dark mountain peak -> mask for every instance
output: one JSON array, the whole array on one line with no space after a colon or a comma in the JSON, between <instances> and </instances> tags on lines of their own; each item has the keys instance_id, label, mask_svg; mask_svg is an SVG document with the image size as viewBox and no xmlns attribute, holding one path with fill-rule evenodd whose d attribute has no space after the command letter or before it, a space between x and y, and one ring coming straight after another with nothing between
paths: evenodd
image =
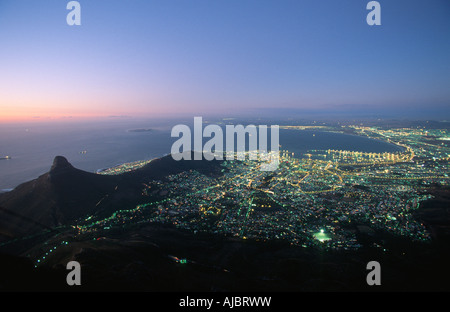
<instances>
[{"instance_id":1,"label":"dark mountain peak","mask_svg":"<svg viewBox=\"0 0 450 312\"><path fill-rule=\"evenodd\" d=\"M10 192L0 194L0 243L5 235L7 239L30 235L49 228L53 228L62 224L66 225L80 218L95 214L103 216L110 216L114 211L134 208L139 204L152 200L142 194L143 184L153 180L162 180L169 175L176 174L185 171L194 170L209 176L222 175L222 168L219 161L196 161L184 160L176 161L169 155L153 161L139 169L118 175L103 175L85 171L72 166L66 158L62 156L55 157L49 172L44 174L33 180L23 183Z\"/></svg>"},{"instance_id":2,"label":"dark mountain peak","mask_svg":"<svg viewBox=\"0 0 450 312\"><path fill-rule=\"evenodd\" d=\"M68 161L65 157L61 156L56 156L54 159L50 172L57 172L64 171L68 169L74 169L74 168Z\"/></svg>"}]
</instances>

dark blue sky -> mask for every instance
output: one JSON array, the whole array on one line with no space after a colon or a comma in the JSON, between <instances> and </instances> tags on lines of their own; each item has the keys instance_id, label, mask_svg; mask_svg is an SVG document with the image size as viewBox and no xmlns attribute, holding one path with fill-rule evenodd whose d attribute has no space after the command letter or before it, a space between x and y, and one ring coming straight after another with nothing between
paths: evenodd
<instances>
[{"instance_id":1,"label":"dark blue sky","mask_svg":"<svg viewBox=\"0 0 450 312\"><path fill-rule=\"evenodd\" d=\"M0 106L4 119L43 118L69 116L106 116L110 115L149 116L218 114L223 116L269 112L332 112L347 115L357 112L376 112L388 115L433 114L442 118L450 118L450 2L446 0L413 1L399 0L381 0L381 26L370 26L366 24L367 0L178 0L81 0L81 26L67 26L66 0L27 1L23 0L0 0Z\"/></svg>"}]
</instances>

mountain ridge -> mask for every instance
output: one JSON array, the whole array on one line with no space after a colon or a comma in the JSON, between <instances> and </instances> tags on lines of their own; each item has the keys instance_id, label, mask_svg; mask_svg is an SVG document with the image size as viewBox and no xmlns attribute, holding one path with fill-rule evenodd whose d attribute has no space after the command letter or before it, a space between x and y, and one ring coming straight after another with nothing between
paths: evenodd
<instances>
[{"instance_id":1,"label":"mountain ridge","mask_svg":"<svg viewBox=\"0 0 450 312\"><path fill-rule=\"evenodd\" d=\"M76 168L63 156L56 156L49 171L35 179L21 184L9 192L0 194L0 242L40 231L68 224L88 215L102 213L106 215L120 209L134 208L138 204L149 199L142 196L142 185L152 180L162 179L171 174L175 174L187 170L197 170L205 174L220 174L219 166L217 161L198 161L174 160L170 154L153 161L141 168L118 175L103 175L84 171Z\"/></svg>"}]
</instances>

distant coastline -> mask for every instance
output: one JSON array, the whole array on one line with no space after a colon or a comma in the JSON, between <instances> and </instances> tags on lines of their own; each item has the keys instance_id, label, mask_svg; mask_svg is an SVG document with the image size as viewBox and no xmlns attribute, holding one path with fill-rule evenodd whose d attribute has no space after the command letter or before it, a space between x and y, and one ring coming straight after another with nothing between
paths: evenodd
<instances>
[{"instance_id":1,"label":"distant coastline","mask_svg":"<svg viewBox=\"0 0 450 312\"><path fill-rule=\"evenodd\" d=\"M136 129L132 129L126 130L129 132L150 132L154 130L150 128L138 128Z\"/></svg>"},{"instance_id":2,"label":"distant coastline","mask_svg":"<svg viewBox=\"0 0 450 312\"><path fill-rule=\"evenodd\" d=\"M119 172L126 168L131 169L134 163L161 157L167 154L171 146L170 133L152 127L127 125L127 127L115 128L103 135L103 127L94 128L94 131L85 133L77 130L69 131L67 135L80 137L80 133L85 135L82 144L75 146L68 141L60 140L58 136L51 133L44 132L39 138L39 142L45 142L46 148L33 150L34 138L23 136L21 132L8 142L10 150L25 145L31 147L26 152L30 156L20 157L19 153L15 152L10 161L2 161L0 170L2 178L0 182L0 189L6 189L13 188L46 172L48 168L49 160L63 150L66 157L82 170L97 173ZM332 149L378 153L385 152L394 152L404 149L383 137L363 136L359 133L353 132L343 133L332 128L314 128L302 131L296 131L292 128L284 129L280 126L283 149L292 152L296 158L304 157L308 150L323 150ZM89 153L79 153L88 149Z\"/></svg>"}]
</instances>

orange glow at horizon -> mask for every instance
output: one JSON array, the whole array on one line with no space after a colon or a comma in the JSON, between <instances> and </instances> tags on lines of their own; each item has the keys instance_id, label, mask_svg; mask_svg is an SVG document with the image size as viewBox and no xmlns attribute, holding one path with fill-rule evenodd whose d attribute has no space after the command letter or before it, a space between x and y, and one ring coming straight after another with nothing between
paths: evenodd
<instances>
[{"instance_id":1,"label":"orange glow at horizon","mask_svg":"<svg viewBox=\"0 0 450 312\"><path fill-rule=\"evenodd\" d=\"M142 105L131 107L129 105L118 103L123 101L111 101L112 104L104 104L106 101L91 103L94 101L84 101L83 104L75 103L66 103L58 105L54 104L49 101L45 101L46 104L40 104L40 102L30 103L18 103L18 101L14 104L4 105L5 100L0 99L0 123L28 122L31 121L35 122L94 119L98 118L117 117L154 117L158 116L162 117L185 112L182 107L178 107L169 105ZM186 109L190 105L184 105ZM13 101L8 102L13 104Z\"/></svg>"}]
</instances>

